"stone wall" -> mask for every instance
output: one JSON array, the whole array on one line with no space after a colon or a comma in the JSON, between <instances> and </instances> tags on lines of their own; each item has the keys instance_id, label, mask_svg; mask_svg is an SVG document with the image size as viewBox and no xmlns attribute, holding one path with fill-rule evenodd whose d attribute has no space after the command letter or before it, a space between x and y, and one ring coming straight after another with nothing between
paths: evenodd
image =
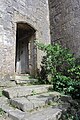
<instances>
[{"instance_id":1,"label":"stone wall","mask_svg":"<svg viewBox=\"0 0 80 120\"><path fill-rule=\"evenodd\" d=\"M78 56L80 55L80 0L49 0L50 16L50 22L51 26L50 27L51 31L51 35L52 43L56 42L60 42L62 45L67 47L70 48L75 55Z\"/></svg>"},{"instance_id":2,"label":"stone wall","mask_svg":"<svg viewBox=\"0 0 80 120\"><path fill-rule=\"evenodd\" d=\"M49 18L48 1L46 0L0 0L0 78L3 79L14 79L15 73L15 57L16 39L16 23L21 22L27 23L33 27L35 30L36 28L36 39L44 43L48 43L50 42L49 25ZM41 57L42 55L40 51L38 51L37 60L38 66L39 66L41 59Z\"/></svg>"}]
</instances>

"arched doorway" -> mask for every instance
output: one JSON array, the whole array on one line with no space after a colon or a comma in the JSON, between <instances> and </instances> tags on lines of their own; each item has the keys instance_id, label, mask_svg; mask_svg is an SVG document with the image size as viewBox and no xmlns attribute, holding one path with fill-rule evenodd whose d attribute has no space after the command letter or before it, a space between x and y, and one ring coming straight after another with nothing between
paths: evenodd
<instances>
[{"instance_id":1,"label":"arched doorway","mask_svg":"<svg viewBox=\"0 0 80 120\"><path fill-rule=\"evenodd\" d=\"M15 70L16 74L28 74L26 73L33 75L35 75L36 69L37 54L35 53L37 52L36 49L35 44L34 46L34 41L36 38L36 30L26 23L20 23L22 22L18 23L17 22L16 37L16 50L15 65Z\"/></svg>"}]
</instances>

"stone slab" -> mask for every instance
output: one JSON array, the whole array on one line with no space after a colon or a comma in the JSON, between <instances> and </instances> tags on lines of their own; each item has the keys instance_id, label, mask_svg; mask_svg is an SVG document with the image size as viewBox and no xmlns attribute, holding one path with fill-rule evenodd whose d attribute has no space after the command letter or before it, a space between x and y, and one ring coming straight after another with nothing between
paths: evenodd
<instances>
[{"instance_id":1,"label":"stone slab","mask_svg":"<svg viewBox=\"0 0 80 120\"><path fill-rule=\"evenodd\" d=\"M48 102L50 100L54 100L52 101L56 102L61 98L61 94L58 92L53 91L55 92L50 92L39 94L40 95L28 96L29 101L30 100L36 100L34 99L39 100L44 100L42 101Z\"/></svg>"},{"instance_id":2,"label":"stone slab","mask_svg":"<svg viewBox=\"0 0 80 120\"><path fill-rule=\"evenodd\" d=\"M60 93L56 92L48 92L50 93L45 93L37 95L29 96L28 97L14 98L10 100L11 105L12 105L18 108L19 109L23 110L24 111L29 111L40 108L49 104L50 104L51 101L51 103L56 101L54 101L56 97L56 100L58 100L60 96Z\"/></svg>"},{"instance_id":3,"label":"stone slab","mask_svg":"<svg viewBox=\"0 0 80 120\"><path fill-rule=\"evenodd\" d=\"M0 87L12 87L16 86L16 85L15 81L6 80L2 80L2 82L0 79Z\"/></svg>"},{"instance_id":4,"label":"stone slab","mask_svg":"<svg viewBox=\"0 0 80 120\"><path fill-rule=\"evenodd\" d=\"M24 112L15 108L12 107L8 105L2 105L1 107L3 111L4 111L8 114L9 118L11 118L13 120L58 120L59 116L60 118L61 113L61 109L51 107L47 107L39 110L35 112Z\"/></svg>"},{"instance_id":5,"label":"stone slab","mask_svg":"<svg viewBox=\"0 0 80 120\"><path fill-rule=\"evenodd\" d=\"M29 86L21 86L8 88L4 89L3 92L4 95L9 98L20 97L26 96L34 94L39 94L40 93L47 92L50 87L52 87L52 85L33 85Z\"/></svg>"},{"instance_id":6,"label":"stone slab","mask_svg":"<svg viewBox=\"0 0 80 120\"><path fill-rule=\"evenodd\" d=\"M15 111L10 111L8 114L9 117L13 120L22 120L25 116L28 117L30 115L27 113L23 112L19 110L13 110Z\"/></svg>"},{"instance_id":7,"label":"stone slab","mask_svg":"<svg viewBox=\"0 0 80 120\"><path fill-rule=\"evenodd\" d=\"M13 120L58 120L60 118L62 110L57 108L53 109L55 108L49 107L48 108L44 108L39 111L31 113L26 112L26 113L19 110L17 110L9 111L8 115L10 119L11 118Z\"/></svg>"},{"instance_id":8,"label":"stone slab","mask_svg":"<svg viewBox=\"0 0 80 120\"><path fill-rule=\"evenodd\" d=\"M3 103L4 102L0 103L0 107L5 113L7 113L8 117L11 118L12 120L20 120L25 117L24 117L28 113L22 112L21 110L18 110L18 109L10 106L8 103ZM5 119L5 120L8 120L8 119ZM3 118L3 117L2 118ZM1 120L1 119L0 119ZM4 119L3 119L4 120Z\"/></svg>"},{"instance_id":9,"label":"stone slab","mask_svg":"<svg viewBox=\"0 0 80 120\"><path fill-rule=\"evenodd\" d=\"M25 79L19 80L21 79L17 79L14 81L18 84L27 84L35 82L39 81L36 79Z\"/></svg>"},{"instance_id":10,"label":"stone slab","mask_svg":"<svg viewBox=\"0 0 80 120\"><path fill-rule=\"evenodd\" d=\"M0 107L3 103L4 104L8 103L8 98L4 97L6 96L1 96L3 97L0 97Z\"/></svg>"},{"instance_id":11,"label":"stone slab","mask_svg":"<svg viewBox=\"0 0 80 120\"><path fill-rule=\"evenodd\" d=\"M40 100L42 101L38 100L30 100L24 97L20 98L15 98L11 100L10 101L11 105L12 105L18 108L18 109L22 109L21 110L26 112L27 111L31 111L43 106L45 106L45 101Z\"/></svg>"},{"instance_id":12,"label":"stone slab","mask_svg":"<svg viewBox=\"0 0 80 120\"><path fill-rule=\"evenodd\" d=\"M60 118L61 114L61 110L56 108L55 109L51 107L47 108L46 108L33 114L30 116L29 117L25 116L26 117L21 120L58 120Z\"/></svg>"}]
</instances>

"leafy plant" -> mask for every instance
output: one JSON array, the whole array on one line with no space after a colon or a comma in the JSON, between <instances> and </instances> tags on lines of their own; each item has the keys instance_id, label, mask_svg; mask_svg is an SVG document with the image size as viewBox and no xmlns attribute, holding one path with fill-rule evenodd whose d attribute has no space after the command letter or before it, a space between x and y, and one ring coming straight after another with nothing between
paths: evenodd
<instances>
[{"instance_id":1,"label":"leafy plant","mask_svg":"<svg viewBox=\"0 0 80 120\"><path fill-rule=\"evenodd\" d=\"M43 58L41 64L41 71L39 73L39 79L41 82L42 83L49 83L53 84L53 88L54 90L62 92L66 94L71 94L73 97L74 95L80 97L80 92L79 94L80 86L80 66L77 62L76 64L76 60L71 52L66 48L64 48L60 45L56 43L57 44L52 45L48 44L50 45L45 45L41 43L36 43L39 49L45 52L46 54Z\"/></svg>"}]
</instances>

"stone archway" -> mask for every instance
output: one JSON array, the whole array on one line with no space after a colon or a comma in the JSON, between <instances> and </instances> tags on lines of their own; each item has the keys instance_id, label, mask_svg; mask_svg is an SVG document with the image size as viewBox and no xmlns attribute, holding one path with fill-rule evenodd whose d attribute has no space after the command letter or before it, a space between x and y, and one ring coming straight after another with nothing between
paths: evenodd
<instances>
[{"instance_id":1,"label":"stone archway","mask_svg":"<svg viewBox=\"0 0 80 120\"><path fill-rule=\"evenodd\" d=\"M34 44L34 40L36 39L36 30L28 24L26 23L19 22L21 23L17 23L16 36L16 49L15 64L15 70L16 74L27 74L27 73L34 76L36 73L36 65L37 59L36 48Z\"/></svg>"}]
</instances>

